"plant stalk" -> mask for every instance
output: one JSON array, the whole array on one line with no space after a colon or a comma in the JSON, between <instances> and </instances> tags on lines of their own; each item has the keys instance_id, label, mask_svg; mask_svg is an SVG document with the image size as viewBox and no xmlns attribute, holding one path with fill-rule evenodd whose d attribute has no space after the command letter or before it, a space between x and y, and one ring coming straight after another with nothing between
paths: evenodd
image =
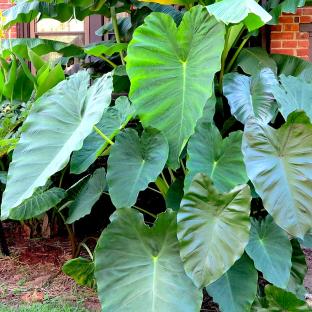
<instances>
[{"instance_id":1,"label":"plant stalk","mask_svg":"<svg viewBox=\"0 0 312 312\"><path fill-rule=\"evenodd\" d=\"M248 35L241 43L240 45L233 56L228 65L226 68L225 72L227 73L228 72L232 69L232 67L238 56L241 51L249 39L250 37L250 35Z\"/></svg>"},{"instance_id":2,"label":"plant stalk","mask_svg":"<svg viewBox=\"0 0 312 312\"><path fill-rule=\"evenodd\" d=\"M105 61L109 64L114 68L118 67L117 66L117 65L107 58L104 56L102 55L98 57Z\"/></svg>"},{"instance_id":3,"label":"plant stalk","mask_svg":"<svg viewBox=\"0 0 312 312\"><path fill-rule=\"evenodd\" d=\"M103 139L111 145L115 144L114 143L111 139L106 136L101 130L94 125L93 128Z\"/></svg>"},{"instance_id":4,"label":"plant stalk","mask_svg":"<svg viewBox=\"0 0 312 312\"><path fill-rule=\"evenodd\" d=\"M120 43L121 42L120 37L118 26L117 18L115 8L113 5L110 9L112 22L115 35L116 41L118 43ZM119 52L122 64L123 65L125 65L125 61L124 59L123 52L121 51Z\"/></svg>"},{"instance_id":5,"label":"plant stalk","mask_svg":"<svg viewBox=\"0 0 312 312\"><path fill-rule=\"evenodd\" d=\"M142 212L147 214L156 219L158 217L156 215L142 208L135 206L132 207Z\"/></svg>"}]
</instances>

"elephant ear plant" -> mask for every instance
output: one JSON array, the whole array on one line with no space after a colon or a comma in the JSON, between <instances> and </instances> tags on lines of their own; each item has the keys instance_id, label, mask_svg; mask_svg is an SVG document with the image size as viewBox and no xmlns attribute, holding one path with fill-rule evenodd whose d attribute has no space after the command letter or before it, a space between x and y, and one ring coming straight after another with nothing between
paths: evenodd
<instances>
[{"instance_id":1,"label":"elephant ear plant","mask_svg":"<svg viewBox=\"0 0 312 312\"><path fill-rule=\"evenodd\" d=\"M189 2L163 0L161 4L134 2L129 11L130 3L101 2L95 7L86 0L77 5L78 19L95 12L112 18L110 26L115 32L115 40L83 48L84 53L98 57L105 71L96 78L83 70L59 82L52 88L30 99L31 109L21 129L21 134L10 163L1 208L1 219L22 220L37 217L51 209L63 219L70 235L75 256L79 256L79 248L86 247L90 258L76 257L65 264L63 270L81 285L96 286L103 311L199 312L201 308L204 288L224 312L261 311L310 311L304 300L303 280L307 269L301 245L312 246L312 113L310 105L312 97L312 64L293 57L272 55L257 47L245 48L254 32L284 11L288 12L287 1L268 1L264 8L255 0L233 0ZM78 249L71 225L90 213L94 204L108 211L101 196L108 196L116 209L110 216L110 224L103 230L93 254L84 239ZM31 19L31 12L43 10L41 2L34 2L32 11L22 2L8 13L7 25ZM115 13L127 11L132 18L118 20ZM74 182L65 190L62 183L64 177ZM38 67L38 56L42 50L30 54ZM48 3L57 18L58 4ZM305 1L295 1L295 9Z\"/></svg>"}]
</instances>

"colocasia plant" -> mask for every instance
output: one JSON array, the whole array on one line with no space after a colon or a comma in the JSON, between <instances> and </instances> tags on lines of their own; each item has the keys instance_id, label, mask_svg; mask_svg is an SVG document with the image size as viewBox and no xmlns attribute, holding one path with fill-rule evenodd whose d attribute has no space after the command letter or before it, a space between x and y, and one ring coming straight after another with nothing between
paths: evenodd
<instances>
[{"instance_id":1,"label":"colocasia plant","mask_svg":"<svg viewBox=\"0 0 312 312\"><path fill-rule=\"evenodd\" d=\"M31 107L17 137L17 143L9 167L1 208L1 219L25 220L39 216L51 209L62 217L70 233L74 250L77 243L70 225L89 214L102 195L109 196L115 210L97 242L94 254L88 248L90 259L77 257L66 263L62 269L79 283L92 287L96 284L103 311L199 312L201 308L204 288L224 312L263 311L310 311L304 300L305 292L303 281L307 269L301 246L312 247L312 64L294 57L268 54L264 49L250 46L250 40L263 25L275 23L282 12L294 12L304 1L266 1L265 5L253 0L223 0L219 1L165 0L158 3L101 1L97 3L84 0L63 2L18 1L15 6L4 13L6 28L18 22L28 22L38 14L64 21L74 16L80 19L92 14L102 14L112 19L96 33L101 34L114 30L115 39L80 48L48 41L15 39L2 42L3 65L0 93L11 100L17 91L9 83L12 71L19 63L35 86L26 101ZM59 73L55 83L47 89L22 63L30 59L40 75L53 78L59 70L44 65L39 55L56 50L68 56L90 55L99 59L104 66L92 73L82 70L66 79ZM81 179L66 190L61 187L64 174L74 181L77 174ZM116 18L119 12L128 12L128 17ZM12 63L4 65L9 54Z\"/></svg>"}]
</instances>

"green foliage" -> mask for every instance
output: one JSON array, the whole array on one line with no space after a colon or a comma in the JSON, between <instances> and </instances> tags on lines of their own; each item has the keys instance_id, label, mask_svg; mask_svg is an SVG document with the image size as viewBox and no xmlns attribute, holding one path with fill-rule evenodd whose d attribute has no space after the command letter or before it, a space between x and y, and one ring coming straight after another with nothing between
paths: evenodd
<instances>
[{"instance_id":1,"label":"green foliage","mask_svg":"<svg viewBox=\"0 0 312 312\"><path fill-rule=\"evenodd\" d=\"M112 140L127 124L131 118L134 112L133 108L130 103L127 97L119 97L116 101L114 106L108 108L104 113L101 119L97 125L96 123L96 127L110 139ZM90 165L102 154L109 143L102 138L95 130L83 141L83 147L79 150L74 152L71 158L70 169L72 173L79 174L87 170Z\"/></svg>"},{"instance_id":2,"label":"green foliage","mask_svg":"<svg viewBox=\"0 0 312 312\"><path fill-rule=\"evenodd\" d=\"M184 264L186 273L189 275L197 287L203 287L207 286L219 278L241 257L248 242L250 226L249 218L251 197L248 185L239 186L228 193L220 193L214 188L210 179L199 172L194 178L181 203L177 218L178 222L178 238L180 242L180 251L182 260Z\"/></svg>"},{"instance_id":3,"label":"green foliage","mask_svg":"<svg viewBox=\"0 0 312 312\"><path fill-rule=\"evenodd\" d=\"M192 180L197 173L203 173L209 176L219 191L229 191L238 184L242 184L247 182L247 177L243 160L243 156L241 151L242 135L241 131L232 132L227 138L223 139L222 138L217 127L203 118L198 124L194 134L189 141L188 152L189 157L187 161L187 165L188 173L185 179L185 190L188 190Z\"/></svg>"},{"instance_id":4,"label":"green foliage","mask_svg":"<svg viewBox=\"0 0 312 312\"><path fill-rule=\"evenodd\" d=\"M17 147L14 152L12 162L9 170L6 190L3 195L1 210L1 215L4 220L9 216L10 210L21 204L23 201L31 196L36 188L44 185L49 177L56 172L64 168L69 160L71 152L80 148L85 137L89 135L92 130L92 126L98 122L107 106L109 105L112 88L112 80L110 74L104 76L98 80L93 86L88 89L89 80L89 75L85 70L56 85L47 95L38 99L33 108L24 125L24 131ZM33 166L36 166L36 170L33 170Z\"/></svg>"},{"instance_id":5,"label":"green foliage","mask_svg":"<svg viewBox=\"0 0 312 312\"><path fill-rule=\"evenodd\" d=\"M310 104L312 100L312 84L307 82L300 78L291 76L285 76L283 73L280 77L280 85L273 86L273 93L280 107L280 111L286 120L289 114L296 110L304 110L309 118L312 118L312 109Z\"/></svg>"},{"instance_id":6,"label":"green foliage","mask_svg":"<svg viewBox=\"0 0 312 312\"><path fill-rule=\"evenodd\" d=\"M137 28L128 47L127 68L131 83L130 97L136 108L144 127L153 127L163 132L169 142L170 150L168 164L174 168L178 168L178 159L188 139L193 133L197 121L203 113L205 103L212 95L212 86L214 75L220 68L220 58L224 43L224 26L208 15L201 6L196 6L185 14L178 28L171 17L162 13L151 13L145 20L145 24Z\"/></svg>"},{"instance_id":7,"label":"green foliage","mask_svg":"<svg viewBox=\"0 0 312 312\"><path fill-rule=\"evenodd\" d=\"M65 274L73 278L78 285L87 286L91 288L93 287L95 283L94 272L94 262L85 258L79 257L77 258L71 259L69 260L63 265L62 270Z\"/></svg>"},{"instance_id":8,"label":"green foliage","mask_svg":"<svg viewBox=\"0 0 312 312\"><path fill-rule=\"evenodd\" d=\"M132 207L135 203L139 192L147 188L149 183L155 181L157 177L162 171L168 157L168 144L164 136L158 131L154 129L146 129L139 138L137 131L132 129L128 129L118 135L115 143L112 147L108 161L107 178L111 199L116 208ZM124 175L125 171L128 174Z\"/></svg>"},{"instance_id":9,"label":"green foliage","mask_svg":"<svg viewBox=\"0 0 312 312\"><path fill-rule=\"evenodd\" d=\"M103 232L98 242L95 254L95 275L103 311L110 311L125 310L141 312L150 311L166 311L171 312L182 311L199 311L202 298L202 291L194 286L192 282L185 274L182 262L179 256L179 245L176 236L176 213L169 210L165 213L159 215L152 229L143 222L143 216L138 212L126 208L117 210L111 217L111 223Z\"/></svg>"},{"instance_id":10,"label":"green foliage","mask_svg":"<svg viewBox=\"0 0 312 312\"><path fill-rule=\"evenodd\" d=\"M311 168L311 161L309 156L312 151L312 127L309 120L303 112L295 112L289 115L287 122L280 129L276 130L268 125L262 124L253 119L249 120L245 128L243 144L242 148L244 155L247 173L254 186L256 191L263 200L264 208L270 213L277 224L290 234L301 239L311 228L312 209L309 199L312 195L311 181L308 177L312 175Z\"/></svg>"},{"instance_id":11,"label":"green foliage","mask_svg":"<svg viewBox=\"0 0 312 312\"><path fill-rule=\"evenodd\" d=\"M108 17L112 20L96 32L100 35L114 32L114 38L80 48L71 44L36 38L2 40L0 62L0 175L2 195L1 217L19 220L39 218L53 208L52 219L63 220L70 239L74 258L63 265L63 271L81 285L97 288L103 311L199 312L204 286L222 311L307 311L303 281L307 268L300 244L311 246L312 220L312 151L311 100L312 64L292 56L269 54L249 41L265 23L273 23L282 12L294 12L304 1L266 1L266 6L255 0L206 0L198 2L174 0L161 0L157 3L107 0L19 1L4 13L2 31L15 23L48 18L64 21L74 18L81 20L93 13ZM86 244L92 237L74 236L81 226L97 234L112 212L109 223L104 229L93 254ZM83 70L71 75L76 69L63 67L72 58L79 59L81 68L89 68L92 75ZM51 52L59 53L63 57L56 66L45 62L45 55ZM79 256L80 246L86 249L91 260ZM119 12L127 13L126 17L116 18ZM91 213L76 226L75 222Z\"/></svg>"},{"instance_id":12,"label":"green foliage","mask_svg":"<svg viewBox=\"0 0 312 312\"><path fill-rule=\"evenodd\" d=\"M244 253L243 256L220 278L206 288L209 295L213 297L214 301L218 303L221 311L230 312L250 311L251 306L256 296L258 275L251 259Z\"/></svg>"},{"instance_id":13,"label":"green foliage","mask_svg":"<svg viewBox=\"0 0 312 312\"><path fill-rule=\"evenodd\" d=\"M244 22L250 32L251 31L256 30L271 20L272 17L254 0L223 0L207 6L208 12L212 15L216 17L216 19L221 21L227 24L237 24L241 22Z\"/></svg>"},{"instance_id":14,"label":"green foliage","mask_svg":"<svg viewBox=\"0 0 312 312\"><path fill-rule=\"evenodd\" d=\"M106 176L105 169L99 167L93 174L85 183L79 190L75 195L74 200L69 204L69 208L68 217L66 221L68 223L72 223L80 219L86 215L90 213L93 206L99 199L104 190L107 188L105 176Z\"/></svg>"},{"instance_id":15,"label":"green foliage","mask_svg":"<svg viewBox=\"0 0 312 312\"><path fill-rule=\"evenodd\" d=\"M264 278L275 285L282 288L286 288L290 279L292 247L286 233L275 224L271 216L267 216L264 220L260 221L252 220L252 224L249 241L246 250L247 254L253 259L256 268L263 273Z\"/></svg>"},{"instance_id":16,"label":"green foliage","mask_svg":"<svg viewBox=\"0 0 312 312\"><path fill-rule=\"evenodd\" d=\"M269 69L263 69L258 73L251 77L235 73L229 73L224 78L223 92L225 97L227 97L231 110L232 115L236 116L236 119L245 124L251 116L265 123L269 123L277 114L277 106L272 93L274 86L278 84L277 80L273 72Z\"/></svg>"}]
</instances>

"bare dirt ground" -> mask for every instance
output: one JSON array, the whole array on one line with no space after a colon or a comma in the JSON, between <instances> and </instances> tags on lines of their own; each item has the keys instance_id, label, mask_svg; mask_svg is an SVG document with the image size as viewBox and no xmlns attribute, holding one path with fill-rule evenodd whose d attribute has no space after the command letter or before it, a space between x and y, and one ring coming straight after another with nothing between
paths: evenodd
<instances>
[{"instance_id":1,"label":"bare dirt ground","mask_svg":"<svg viewBox=\"0 0 312 312\"><path fill-rule=\"evenodd\" d=\"M50 301L54 299L71 304L78 303L88 311L95 312L100 311L100 305L95 292L91 289L84 287L77 286L73 280L61 272L62 264L66 261L71 258L71 250L69 244L66 240L44 239L19 240L13 242L10 237L9 245L11 257L0 256L0 303L7 304L16 308L20 305L29 303Z\"/></svg>"},{"instance_id":2,"label":"bare dirt ground","mask_svg":"<svg viewBox=\"0 0 312 312\"><path fill-rule=\"evenodd\" d=\"M20 239L16 240L13 236L8 239L11 257L0 256L0 303L6 304L18 308L19 305L27 303L39 302L43 303L50 300L57 299L71 304L80 303L87 311L96 312L101 311L99 302L94 290L84 287L77 286L75 282L61 272L62 264L66 261L71 258L71 251L68 241L64 239ZM308 293L312 294L312 250L305 250L306 258L308 264L309 270L305 280L305 284ZM206 312L215 312L219 311L217 305L214 304L208 296L205 296L201 311Z\"/></svg>"}]
</instances>

